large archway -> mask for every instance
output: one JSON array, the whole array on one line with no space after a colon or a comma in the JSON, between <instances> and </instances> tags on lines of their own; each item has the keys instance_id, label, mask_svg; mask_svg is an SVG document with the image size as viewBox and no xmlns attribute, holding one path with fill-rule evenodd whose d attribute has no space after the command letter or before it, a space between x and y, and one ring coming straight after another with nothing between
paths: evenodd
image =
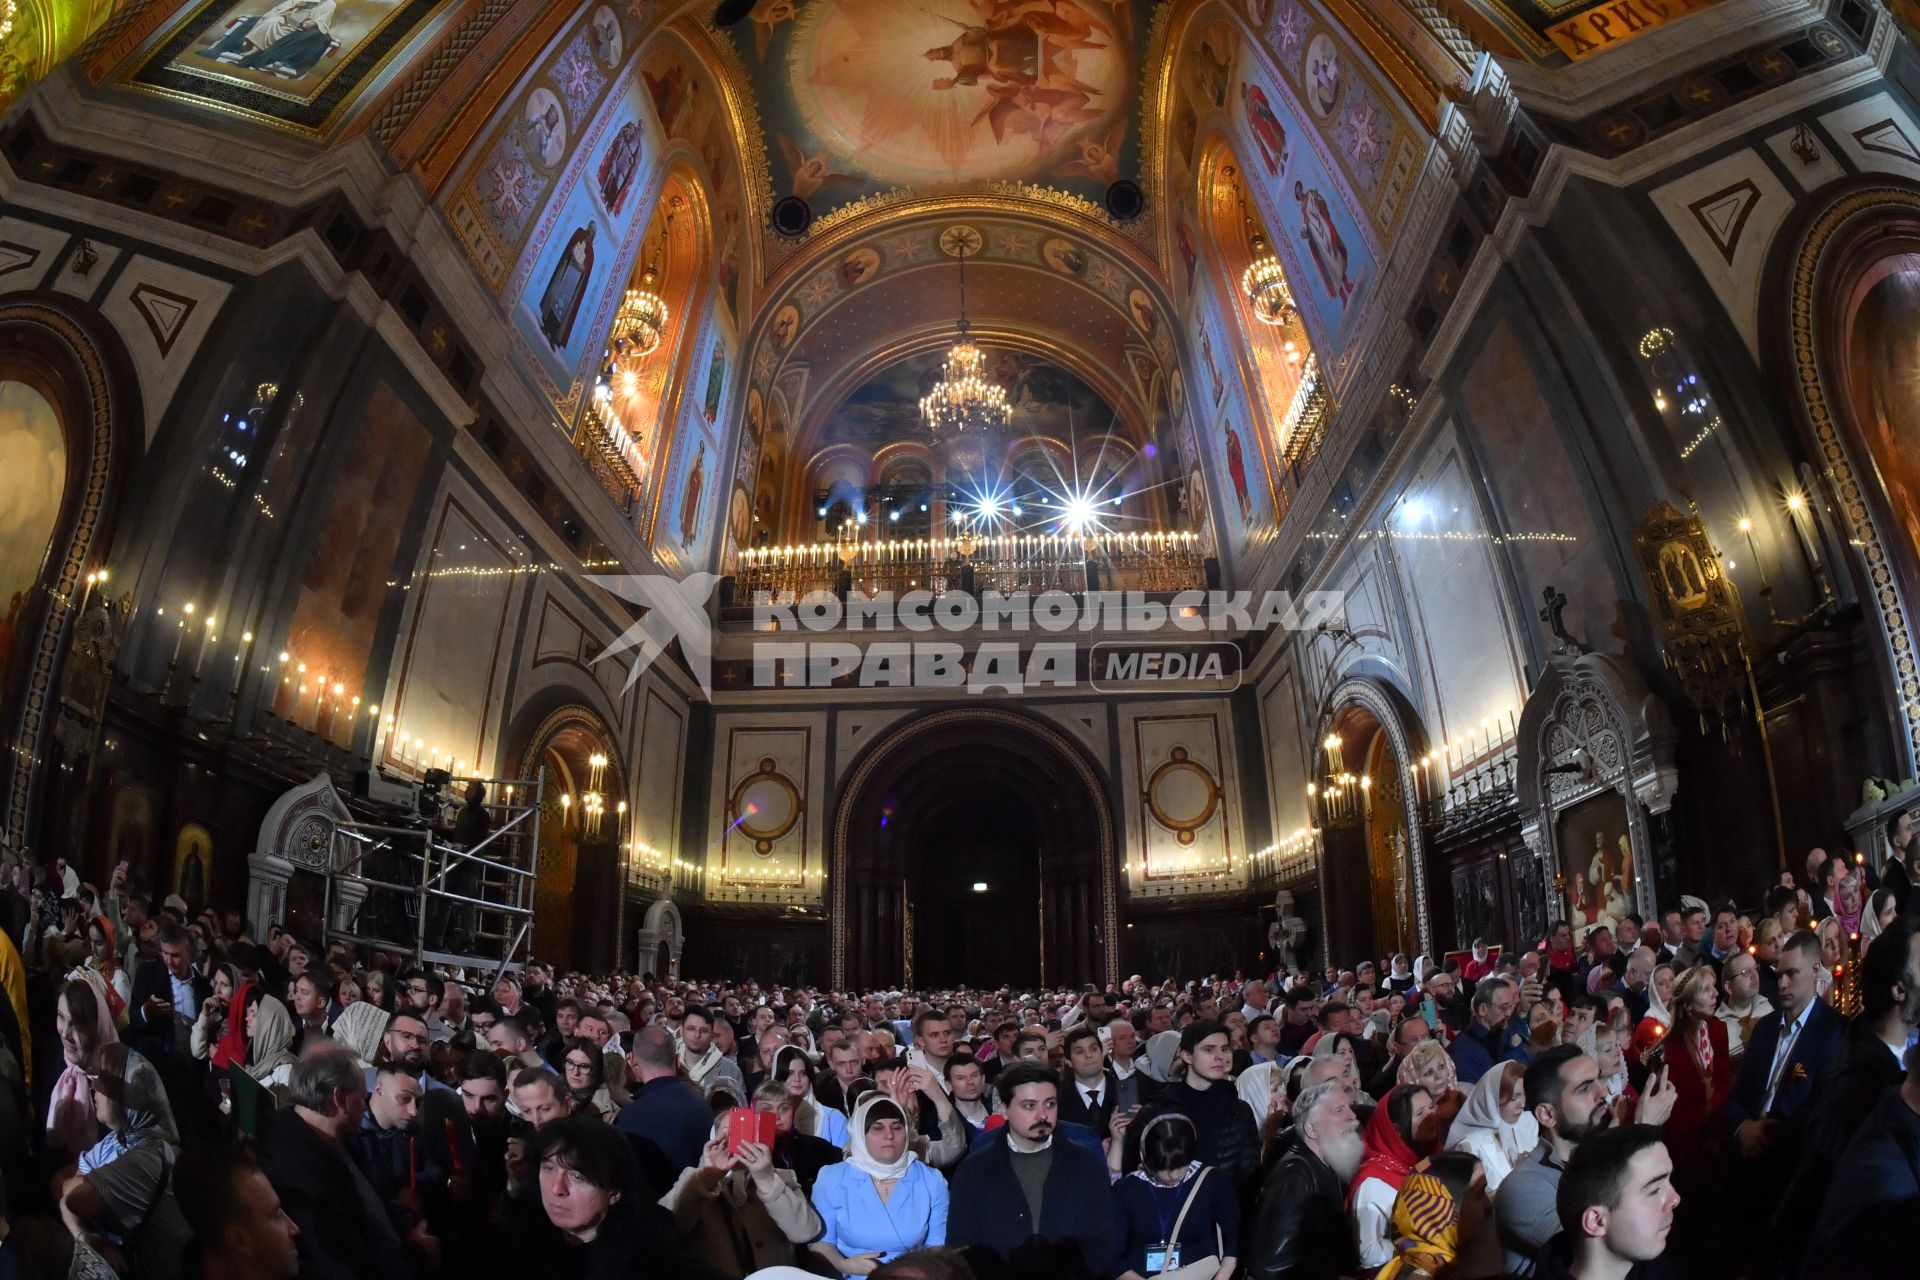
<instances>
[{"instance_id":1,"label":"large archway","mask_svg":"<svg viewBox=\"0 0 1920 1280\"><path fill-rule=\"evenodd\" d=\"M557 967L596 970L617 967L622 944L620 918L624 892L621 840L627 785L615 737L601 716L576 704L553 711L528 736L514 776L540 776L543 785L532 955Z\"/></svg>"},{"instance_id":2,"label":"large archway","mask_svg":"<svg viewBox=\"0 0 1920 1280\"><path fill-rule=\"evenodd\" d=\"M1111 801L1103 781L1078 750L1054 729L1022 715L986 708L961 708L918 717L879 741L850 773L835 813L833 855L833 984L836 988L908 985L927 990L956 985L1051 984L1109 980L1117 967L1117 874Z\"/></svg>"},{"instance_id":3,"label":"large archway","mask_svg":"<svg viewBox=\"0 0 1920 1280\"><path fill-rule=\"evenodd\" d=\"M1325 883L1322 892L1331 954L1363 954L1377 957L1430 950L1431 933L1422 820L1418 805L1406 794L1407 762L1416 757L1413 714L1394 690L1368 677L1350 677L1333 690L1320 737L1328 778L1345 777L1340 802L1322 811Z\"/></svg>"}]
</instances>

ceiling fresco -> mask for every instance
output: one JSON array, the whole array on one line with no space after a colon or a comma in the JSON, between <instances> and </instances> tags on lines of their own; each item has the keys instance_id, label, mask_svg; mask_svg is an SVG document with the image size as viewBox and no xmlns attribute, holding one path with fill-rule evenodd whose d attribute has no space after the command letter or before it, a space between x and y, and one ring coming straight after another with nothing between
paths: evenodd
<instances>
[{"instance_id":1,"label":"ceiling fresco","mask_svg":"<svg viewBox=\"0 0 1920 1280\"><path fill-rule=\"evenodd\" d=\"M1011 180L1054 186L1098 203L1110 182L1139 170L1139 94L1152 3L1146 0L760 0L749 18L727 31L753 86L775 199L795 194L809 201L815 214L898 186L925 188L970 181Z\"/></svg>"},{"instance_id":2,"label":"ceiling fresco","mask_svg":"<svg viewBox=\"0 0 1920 1280\"><path fill-rule=\"evenodd\" d=\"M1039 435L1061 440L1088 439L1119 427L1119 417L1100 395L1072 373L1040 358L986 345L988 376L1005 388L1012 406L1011 435ZM871 452L896 441L930 442L918 405L940 377L945 351L932 351L895 363L852 391L827 418L818 441L822 447L849 443Z\"/></svg>"}]
</instances>

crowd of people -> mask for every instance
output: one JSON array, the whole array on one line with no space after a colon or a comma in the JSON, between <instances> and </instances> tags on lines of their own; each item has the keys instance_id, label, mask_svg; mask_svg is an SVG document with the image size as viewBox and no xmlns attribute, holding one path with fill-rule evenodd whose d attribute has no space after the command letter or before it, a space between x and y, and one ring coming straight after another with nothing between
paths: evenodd
<instances>
[{"instance_id":1,"label":"crowd of people","mask_svg":"<svg viewBox=\"0 0 1920 1280\"><path fill-rule=\"evenodd\" d=\"M1660 919L1554 930L1534 944L1298 970L1045 991L850 992L627 974L433 971L396 954L316 941L141 892L120 869L101 891L64 864L10 868L0 889L0 1276L236 1280L308 1278L881 1276L931 1280L1233 1280L1712 1276L1911 1275L1910 1208L1920 1200L1920 928L1907 912L1909 826L1898 827L1876 881L1863 864L1821 855L1749 913L1687 897Z\"/></svg>"}]
</instances>

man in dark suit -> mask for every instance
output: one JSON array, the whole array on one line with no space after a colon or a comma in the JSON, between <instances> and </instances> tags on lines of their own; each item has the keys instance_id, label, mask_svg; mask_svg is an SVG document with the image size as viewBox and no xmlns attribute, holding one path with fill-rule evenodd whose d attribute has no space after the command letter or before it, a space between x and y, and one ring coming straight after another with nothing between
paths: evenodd
<instances>
[{"instance_id":1,"label":"man in dark suit","mask_svg":"<svg viewBox=\"0 0 1920 1280\"><path fill-rule=\"evenodd\" d=\"M953 1175L947 1227L948 1246L994 1250L1019 1275L1106 1277L1116 1273L1121 1244L1105 1163L1096 1150L1070 1141L1057 1141L1060 1082L1038 1064L1014 1063L1003 1070L996 1084L1008 1123L983 1137Z\"/></svg>"},{"instance_id":2,"label":"man in dark suit","mask_svg":"<svg viewBox=\"0 0 1920 1280\"><path fill-rule=\"evenodd\" d=\"M190 1058L190 1030L211 990L208 980L194 970L192 937L183 926L169 922L161 925L156 935L160 959L144 961L135 972L126 1039L141 1053L155 1060L169 1054Z\"/></svg>"},{"instance_id":3,"label":"man in dark suit","mask_svg":"<svg viewBox=\"0 0 1920 1280\"><path fill-rule=\"evenodd\" d=\"M1105 1051L1097 1032L1083 1022L1067 1032L1064 1040L1066 1064L1061 1076L1058 1120L1088 1126L1104 1140L1108 1135L1109 1122L1115 1110L1118 1093L1118 1081L1107 1065Z\"/></svg>"},{"instance_id":4,"label":"man in dark suit","mask_svg":"<svg viewBox=\"0 0 1920 1280\"><path fill-rule=\"evenodd\" d=\"M1782 943L1777 969L1781 1002L1775 1013L1756 1024L1725 1110L1736 1153L1729 1181L1730 1202L1740 1221L1768 1222L1802 1153L1808 1122L1827 1076L1846 1054L1847 1022L1817 996L1821 967L1820 943L1814 933L1801 929ZM1741 1232L1742 1239L1758 1251L1772 1246L1770 1231Z\"/></svg>"}]
</instances>

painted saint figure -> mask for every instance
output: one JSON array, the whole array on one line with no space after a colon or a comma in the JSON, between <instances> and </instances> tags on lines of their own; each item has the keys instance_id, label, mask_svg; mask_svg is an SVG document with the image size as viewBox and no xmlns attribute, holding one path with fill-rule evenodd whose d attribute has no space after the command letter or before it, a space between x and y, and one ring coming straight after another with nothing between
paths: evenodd
<instances>
[{"instance_id":1,"label":"painted saint figure","mask_svg":"<svg viewBox=\"0 0 1920 1280\"><path fill-rule=\"evenodd\" d=\"M568 345L593 267L595 224L589 223L573 232L543 291L539 308L539 324L542 333L557 352Z\"/></svg>"},{"instance_id":2,"label":"painted saint figure","mask_svg":"<svg viewBox=\"0 0 1920 1280\"><path fill-rule=\"evenodd\" d=\"M1327 293L1344 305L1351 297L1355 285L1347 277L1349 252L1331 217L1327 204L1318 191L1305 188L1301 181L1295 180L1294 192L1303 220L1302 238L1308 246Z\"/></svg>"},{"instance_id":3,"label":"painted saint figure","mask_svg":"<svg viewBox=\"0 0 1920 1280\"><path fill-rule=\"evenodd\" d=\"M1241 439L1232 422L1225 423L1225 444L1228 471L1235 490L1242 524L1250 523L1252 512L1252 501Z\"/></svg>"},{"instance_id":4,"label":"painted saint figure","mask_svg":"<svg viewBox=\"0 0 1920 1280\"><path fill-rule=\"evenodd\" d=\"M237 19L221 38L199 51L204 57L244 69L269 71L283 78L292 79L305 75L336 45L331 28L337 0L284 0L261 14Z\"/></svg>"},{"instance_id":5,"label":"painted saint figure","mask_svg":"<svg viewBox=\"0 0 1920 1280\"><path fill-rule=\"evenodd\" d=\"M622 125L602 159L597 172L598 190L602 204L613 218L620 215L631 184L638 170L642 150L641 131L637 122L630 121Z\"/></svg>"},{"instance_id":6,"label":"painted saint figure","mask_svg":"<svg viewBox=\"0 0 1920 1280\"><path fill-rule=\"evenodd\" d=\"M690 469L682 504L679 525L680 541L684 547L691 548L697 536L706 461L706 443L700 442L694 465Z\"/></svg>"},{"instance_id":7,"label":"painted saint figure","mask_svg":"<svg viewBox=\"0 0 1920 1280\"><path fill-rule=\"evenodd\" d=\"M1273 111L1264 90L1259 85L1243 82L1243 99L1247 112L1249 128L1260 151L1263 162L1270 175L1278 176L1285 168L1287 153L1287 137L1286 130Z\"/></svg>"}]
</instances>

